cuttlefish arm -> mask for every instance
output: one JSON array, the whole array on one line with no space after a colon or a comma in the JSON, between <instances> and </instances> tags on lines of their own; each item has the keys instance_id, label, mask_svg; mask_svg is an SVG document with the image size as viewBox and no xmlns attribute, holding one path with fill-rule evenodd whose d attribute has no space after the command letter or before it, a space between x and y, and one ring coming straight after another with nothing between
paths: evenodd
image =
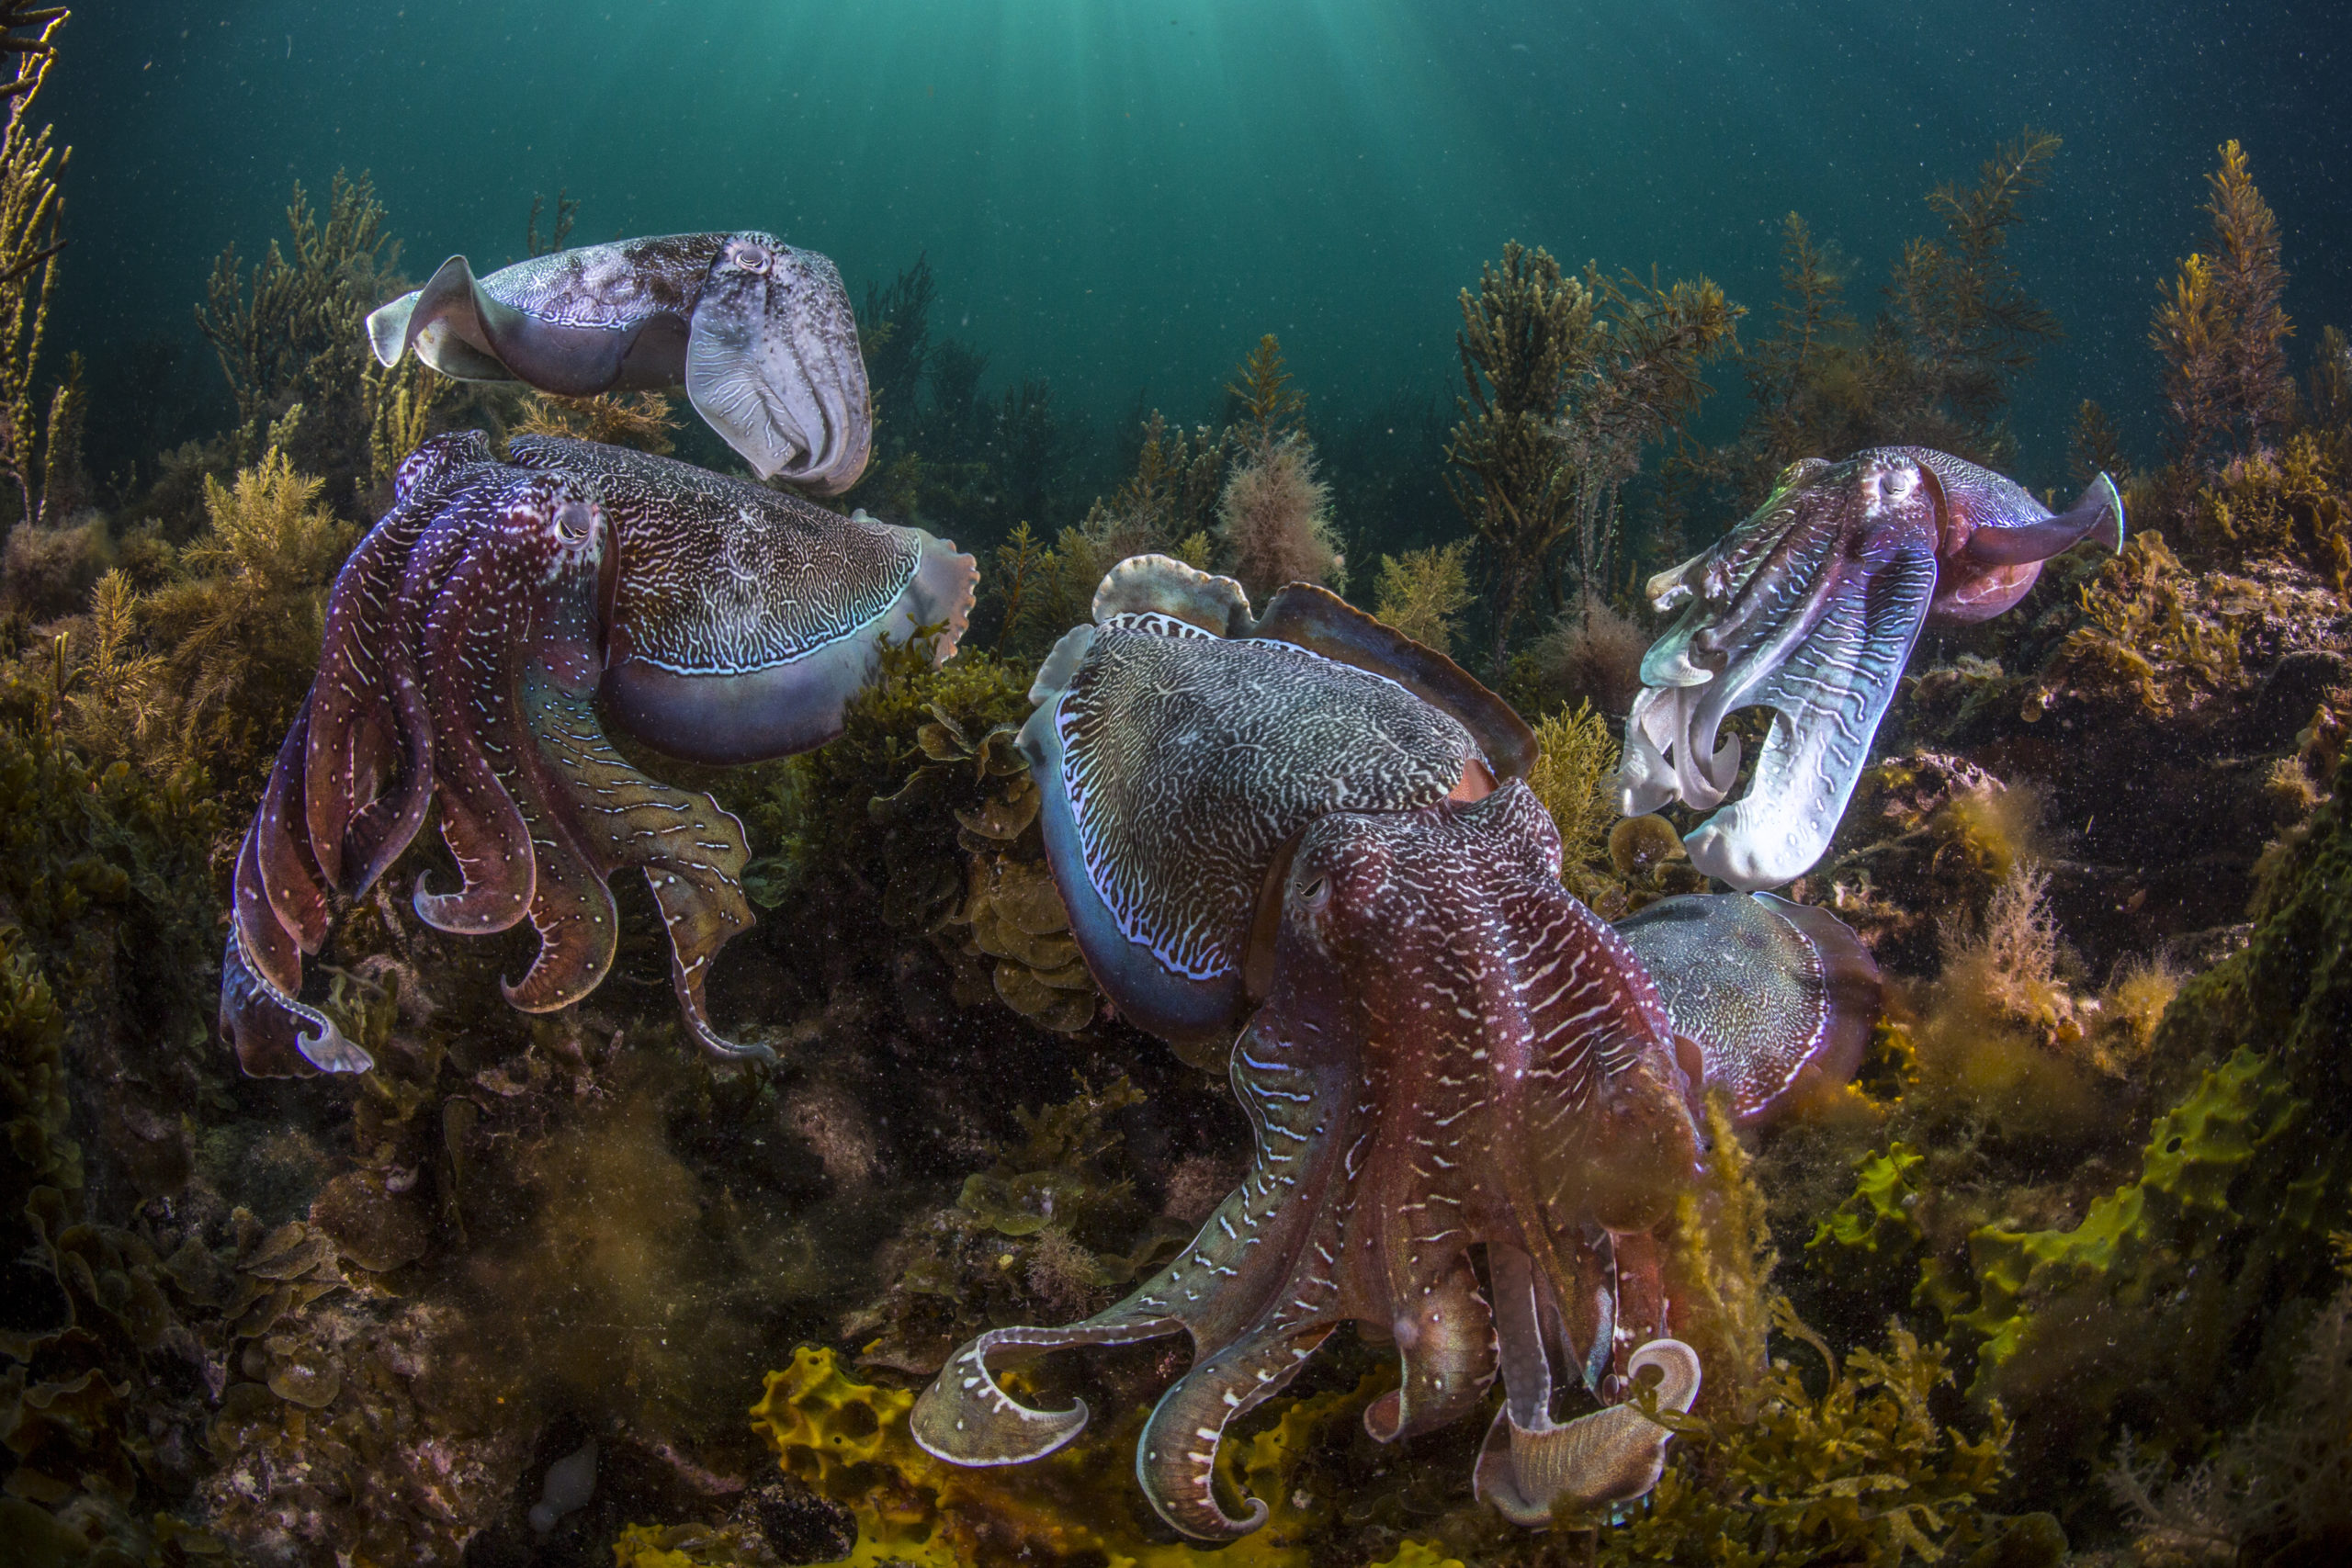
<instances>
[{"instance_id":1,"label":"cuttlefish arm","mask_svg":"<svg viewBox=\"0 0 2352 1568\"><path fill-rule=\"evenodd\" d=\"M1694 867L1736 889L1752 891L1782 885L1810 869L1826 848L1868 760L1870 744L1894 696L1926 616L1934 581L1933 563L1918 551L1898 551L1881 563L1857 563L1843 575L1820 620L1768 677L1742 697L1774 713L1747 794L1701 825L1684 840ZM1693 734L1709 734L1729 705L1701 705Z\"/></svg>"},{"instance_id":2,"label":"cuttlefish arm","mask_svg":"<svg viewBox=\"0 0 2352 1568\"><path fill-rule=\"evenodd\" d=\"M550 253L478 277L464 256L449 257L424 287L373 311L367 324L372 350L387 367L413 349L435 369L461 379L521 381L545 391L571 397L684 385L692 404L763 479L779 476L827 494L846 490L863 471L870 449L872 410L853 312L832 262L758 231L650 237Z\"/></svg>"}]
</instances>

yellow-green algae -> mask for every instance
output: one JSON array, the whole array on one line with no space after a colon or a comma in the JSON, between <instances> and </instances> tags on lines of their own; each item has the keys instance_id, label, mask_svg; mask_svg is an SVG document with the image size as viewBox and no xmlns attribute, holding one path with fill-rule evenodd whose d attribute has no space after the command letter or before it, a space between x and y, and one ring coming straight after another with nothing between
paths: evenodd
<instances>
[{"instance_id":1,"label":"yellow-green algae","mask_svg":"<svg viewBox=\"0 0 2352 1568\"><path fill-rule=\"evenodd\" d=\"M1146 1506L1134 1485L1130 1456L1147 1411L1136 1406L1053 1455L1021 1467L966 1468L940 1461L916 1446L906 1427L911 1392L855 1382L840 1369L832 1349L804 1345L787 1368L769 1373L752 1424L776 1452L782 1470L853 1512L859 1529L856 1545L840 1563L863 1568L899 1561L921 1568L989 1568L996 1563L1108 1568L1172 1568L1214 1562L1236 1568L1306 1568L1318 1561L1308 1542L1329 1523L1337 1499L1301 1492L1293 1480L1304 1455L1335 1422L1351 1418L1380 1391L1382 1379L1367 1378L1357 1388L1285 1402L1272 1426L1221 1449L1218 1472L1227 1483L1267 1501L1272 1513L1261 1530L1215 1551L1150 1540L1137 1513Z\"/></svg>"}]
</instances>

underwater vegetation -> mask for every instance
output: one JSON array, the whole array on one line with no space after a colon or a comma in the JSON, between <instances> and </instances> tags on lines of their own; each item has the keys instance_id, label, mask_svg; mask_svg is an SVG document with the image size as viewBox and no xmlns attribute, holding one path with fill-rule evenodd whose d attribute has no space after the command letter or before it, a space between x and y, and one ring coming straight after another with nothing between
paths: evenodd
<instances>
[{"instance_id":1,"label":"underwater vegetation","mask_svg":"<svg viewBox=\"0 0 2352 1568\"><path fill-rule=\"evenodd\" d=\"M1841 921L1876 968L1870 1017L1829 1043L1820 997L1675 1089L1676 1037L1715 1020L1672 986L1589 1079L1661 1138L1626 1156L1591 1103L1564 1111L1574 1214L1498 1203L1430 1243L1410 1220L1463 1191L1394 1135L1499 1036L1499 1005L1458 1026L1399 1026L1510 947L1673 970L1654 936L1711 890L1685 846L1704 810L1685 796L1625 815L1611 784L1659 629L1636 589L1751 514L1792 462L1925 447L1982 472L2068 434L2013 431L2009 391L2057 329L2008 243L2059 151L2042 135L2000 147L1974 179L1939 186L1875 311L1848 303L1860 274L1793 215L1779 299L1747 313L1704 281L1563 266L1532 243L1464 279L1454 360L1368 412L1311 398L1269 333L1194 400L1090 411L1041 381L991 381L921 262L854 295L831 281L824 355L762 451L818 488L845 478L869 394L872 460L820 505L662 459L732 467L702 413L692 343L765 318L733 231L632 276L675 294L682 359L660 389L536 357L597 246L566 250L577 203L515 233L528 261L433 281L401 276L393 219L365 174L305 173L276 236L223 255L199 303L229 407L221 429L95 476L81 454L107 383L50 325L69 165L42 85L74 65L66 19L1 6L16 75L0 147L0 1552L32 1563L2326 1563L2346 1554L2352 831L2340 791L2352 719L2352 365L2340 333L2285 314L2286 231L2261 197L2256 153L2229 144L2200 190L2183 174L2196 253L2149 303L2159 452L2086 406L2065 497L2109 475L2131 514L2121 551L1986 562L2006 614L1891 660L1878 735L1804 874L1781 886ZM478 546L490 531L470 487L594 481L590 535L669 540L594 625L649 647L732 536L673 518L660 475L742 502L781 531L964 543L982 570L968 619L919 605L842 660L810 732L748 749L722 717L689 736L646 721L677 705L566 687L563 727L494 699L545 696L580 649L535 634L503 642L467 595L369 607L352 590L407 581L390 528ZM1116 654L1238 724L1241 661L1334 676L1419 739L1424 765L1403 795L1199 816L1196 861L1139 860L1101 814L1175 812L1147 761L1182 750L1148 736L1148 703L1101 704L1064 752L1133 760L1077 800L1023 752L1033 712L1080 719ZM609 941L552 941L571 983L505 1005L542 948L526 912L503 930L452 934L408 898L515 893L467 829L503 795L528 843L569 798L542 774L691 804L741 830L710 862L743 921L682 1014L661 890L531 842L532 888L572 886ZM283 993L374 1064L367 1073L266 1080L243 1072L215 1022L224 939L239 919L266 936L296 881L237 876L288 734L348 724L340 764L297 745L276 790L293 863L332 915ZM958 1350L1159 1337L983 1369L1008 1402L1084 1431L1023 1463L970 1466L919 1412L961 1409ZM1386 1122L1353 1188L1266 1218L1292 1144L1336 1167L1337 1127ZM1275 1321L1277 1286L1314 1289L1332 1234L1398 1237L1398 1274L1335 1277L1313 1320ZM1705 756L1725 800L1758 791L1773 721L1727 700ZM1320 740L1279 705L1260 717L1274 767L1324 784L1372 730ZM1326 1124L1301 1122L1302 1020L1326 1025L1329 1081L1386 1074L1373 1110L1317 1083ZM1207 1463L1136 1483L1157 1409L1220 1433ZM1490 1106L1438 1151L1491 1188L1524 1146ZM452 379L419 355L369 353L391 302L461 373L522 371L542 385ZM1744 1118L1739 1085L1807 1058L1860 1058ZM1714 969L1804 933L1768 918L1703 927ZM521 553L435 556L418 588L506 584ZM427 648L433 766L383 674ZM1121 562L1158 553L1195 574L1169 600L1118 599ZM1701 440L1709 378L1746 397L1728 440ZM464 798L433 790L470 737L489 785ZM1123 916L1174 959L1148 968L1103 940ZM1229 1249L1218 1226L1297 1223L1303 1238ZM1412 873L1403 892L1349 880L1369 856ZM1240 1361L1312 1348L1280 1387ZM1151 1503L1232 1542L1188 1542Z\"/></svg>"}]
</instances>

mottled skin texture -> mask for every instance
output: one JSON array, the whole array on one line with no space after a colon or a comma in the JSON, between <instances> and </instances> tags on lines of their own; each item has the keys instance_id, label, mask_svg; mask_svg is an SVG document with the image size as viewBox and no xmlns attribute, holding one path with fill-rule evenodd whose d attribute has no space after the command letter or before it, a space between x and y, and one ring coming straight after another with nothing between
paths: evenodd
<instances>
[{"instance_id":1,"label":"mottled skin texture","mask_svg":"<svg viewBox=\"0 0 2352 1568\"><path fill-rule=\"evenodd\" d=\"M1775 715L1747 795L1699 827L1685 840L1698 868L1744 891L1779 886L1816 862L1845 807L1916 639L1929 617L1965 623L1996 615L2023 597L2047 558L2088 536L2120 544L2123 513L2112 484L2102 475L2066 514L2055 516L2007 479L1945 454L1917 447L1871 448L1836 465L1810 458L1791 466L1763 505L1708 550L1651 581L1647 592L1659 611L1685 605L1683 616L1648 652L1629 724L1618 806L1628 816L1645 815L1675 799L1701 810L1719 805L1736 783L1741 753L1736 737L1717 747L1722 724L1740 707L1767 706Z\"/></svg>"},{"instance_id":2,"label":"mottled skin texture","mask_svg":"<svg viewBox=\"0 0 2352 1568\"><path fill-rule=\"evenodd\" d=\"M1247 982L1216 994L1247 1019L1224 1062L1255 1135L1251 1171L1175 1261L1119 1305L1075 1325L998 1328L961 1350L914 1408L911 1432L932 1452L963 1464L1022 1463L1075 1438L1087 1412L1026 1409L997 1382L990 1362L1058 1348L1190 1334L1195 1362L1160 1401L1137 1444L1138 1482L1170 1524L1198 1539L1230 1539L1263 1521L1262 1503L1235 1512L1214 1493L1214 1452L1228 1423L1282 1387L1332 1329L1348 1321L1398 1348L1402 1385L1366 1411L1368 1431L1384 1441L1434 1429L1473 1412L1499 1371L1510 1396L1479 1484L1510 1517L1544 1517L1557 1497L1592 1504L1647 1488L1666 1431L1610 1410L1556 1424L1554 1370L1606 1399L1622 1397L1631 1358L1645 1345L1697 1380L1696 1359L1669 1339L1655 1233L1698 1168L1690 1092L1656 987L1623 940L1563 889L1554 825L1518 776L1532 755L1483 705L1492 699L1426 649L1394 649L1335 606L1288 589L1256 620L1237 588L1171 563L1128 563L1106 580L1094 626L1071 634L1041 672L1025 744L1046 804L1048 853L1077 931L1101 910L1087 962L1119 1007L1193 985L1194 951L1238 961ZM1069 796L1091 789L1081 807L1119 856L1089 857ZM1458 703L1460 714L1414 714L1405 680ZM1224 814L1235 829L1220 852L1193 841ZM1111 917L1108 886L1139 916L1129 937ZM1371 686L1376 652L1398 682ZM1305 655L1307 642L1353 660Z\"/></svg>"},{"instance_id":3,"label":"mottled skin texture","mask_svg":"<svg viewBox=\"0 0 2352 1568\"><path fill-rule=\"evenodd\" d=\"M1443 657L1411 644L1319 588L1290 585L1254 617L1238 584L1161 557L1138 557L1113 570L1096 596L1094 625L1068 633L1040 672L1020 745L1041 784L1046 852L1071 914L1071 932L1093 974L1132 1020L1216 1071L1250 1003L1263 995L1280 871L1309 822L1332 810L1393 811L1476 796L1528 767L1533 743L1516 716Z\"/></svg>"},{"instance_id":4,"label":"mottled skin texture","mask_svg":"<svg viewBox=\"0 0 2352 1568\"><path fill-rule=\"evenodd\" d=\"M639 734L673 753L707 761L795 750L837 733L843 703L871 674L883 637L903 640L919 626L947 627L935 650L944 659L970 607L973 562L920 532L834 514L783 495L661 459L578 442L518 438L504 464L471 432L429 441L401 467L391 508L348 558L330 598L320 672L280 754L238 858L222 991L221 1024L249 1071L365 1070L368 1056L299 998L302 957L321 948L338 897L356 898L376 884L436 807L458 886L419 878L413 902L420 918L450 933L490 934L529 919L541 940L537 961L506 992L518 1009L546 1012L574 1003L602 981L618 938L608 878L631 865L643 870L672 940L673 985L690 1032L714 1054L756 1055L718 1037L702 1002L709 961L752 919L737 882L747 854L741 826L707 795L657 784L620 759L603 734L596 700L627 721L630 696L651 689L665 700Z\"/></svg>"},{"instance_id":5,"label":"mottled skin texture","mask_svg":"<svg viewBox=\"0 0 2352 1568\"><path fill-rule=\"evenodd\" d=\"M1703 1088L1725 1094L1734 1118L1744 1124L1761 1122L1813 1088L1842 1086L1858 1069L1883 1002L1878 967L1855 933L1825 911L1760 893L1687 896L1663 899L1618 922L1616 928L1656 981L1675 1033L1695 1044Z\"/></svg>"},{"instance_id":6,"label":"mottled skin texture","mask_svg":"<svg viewBox=\"0 0 2352 1568\"><path fill-rule=\"evenodd\" d=\"M762 478L780 476L828 494L844 491L862 474L870 449L871 405L851 306L832 262L760 231L638 238L552 253L477 277L464 257L451 257L423 288L379 308L368 321L371 345L388 367L412 347L436 370L459 378L518 381L571 397L684 385L694 406Z\"/></svg>"},{"instance_id":7,"label":"mottled skin texture","mask_svg":"<svg viewBox=\"0 0 2352 1568\"><path fill-rule=\"evenodd\" d=\"M1382 1441L1429 1431L1476 1411L1499 1366L1512 1392L1511 1418L1533 1436L1549 1431L1553 1366L1611 1393L1634 1348L1664 1331L1665 1304L1652 1235L1697 1167L1696 1139L1656 988L1616 935L1562 889L1549 816L1517 781L1482 801L1379 815L1329 814L1306 831L1285 880L1272 990L1234 1046L1230 1080L1257 1135L1252 1170L1177 1260L1115 1308L1064 1329L998 1329L960 1352L915 1408L913 1432L931 1450L964 1462L1018 1462L1075 1437L1086 1411L1031 1412L1009 1400L988 1369L991 1355L1191 1333L1195 1364L1161 1399L1137 1446L1137 1475L1154 1506L1175 1528L1204 1540L1237 1536L1263 1522L1262 1503L1231 1514L1210 1486L1217 1438L1231 1420L1281 1388L1324 1337L1344 1321L1397 1345L1403 1383L1366 1411L1367 1429ZM1497 1318L1472 1267L1473 1247L1525 1291L1528 1310Z\"/></svg>"},{"instance_id":8,"label":"mottled skin texture","mask_svg":"<svg viewBox=\"0 0 2352 1568\"><path fill-rule=\"evenodd\" d=\"M1334 808L1394 809L1444 800L1478 752L1466 728L1391 681L1286 644L1229 642L1159 616L1117 616L1099 628L1085 670L1051 712L1089 879L1129 942L1143 944L1162 966L1191 978L1211 979L1238 967L1261 875L1281 845L1314 817Z\"/></svg>"}]
</instances>

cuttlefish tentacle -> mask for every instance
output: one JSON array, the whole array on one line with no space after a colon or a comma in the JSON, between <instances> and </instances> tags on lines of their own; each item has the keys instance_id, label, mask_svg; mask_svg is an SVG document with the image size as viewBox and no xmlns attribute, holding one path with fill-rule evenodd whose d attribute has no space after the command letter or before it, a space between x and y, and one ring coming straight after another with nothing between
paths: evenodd
<instances>
[{"instance_id":1,"label":"cuttlefish tentacle","mask_svg":"<svg viewBox=\"0 0 2352 1568\"><path fill-rule=\"evenodd\" d=\"M1752 698L1776 711L1748 794L1687 836L1686 846L1697 869L1748 891L1786 882L1804 873L1826 850L1867 761L1871 742L1899 686L1901 674L1925 620L1935 581L1933 563L1924 551L1904 551L1872 570L1862 567L1859 592L1842 592Z\"/></svg>"},{"instance_id":2,"label":"cuttlefish tentacle","mask_svg":"<svg viewBox=\"0 0 2352 1568\"><path fill-rule=\"evenodd\" d=\"M989 1330L957 1351L917 1401L910 1417L910 1433L920 1447L937 1457L974 1468L1021 1463L1055 1452L1084 1430L1091 1412L1082 1398L1064 1411L1038 1410L1013 1399L997 1380L990 1360L1014 1362L1064 1348L1129 1344L1184 1332L1185 1325L1175 1316L1133 1309L1132 1299L1096 1317L1058 1328L1015 1325Z\"/></svg>"},{"instance_id":3,"label":"cuttlefish tentacle","mask_svg":"<svg viewBox=\"0 0 2352 1568\"><path fill-rule=\"evenodd\" d=\"M1235 1045L1228 1068L1236 1095L1253 1126L1255 1156L1243 1185L1226 1198L1186 1248L1128 1298L1092 1318L1061 1328L994 1329L966 1347L916 1402L910 1430L925 1450L957 1464L1009 1464L1046 1452L1075 1437L1087 1419L1083 1403L1063 1412L1030 1410L1009 1396L988 1370L990 1358L1088 1345L1125 1343L1184 1330L1194 1340L1195 1366L1157 1407L1137 1450L1137 1477L1148 1500L1173 1527L1204 1539L1227 1539L1253 1529L1261 1517L1225 1513L1206 1480L1225 1423L1282 1385L1340 1320L1343 1150L1326 1134L1348 1113L1350 1077L1321 1049L1318 1027L1308 1018L1285 1030L1258 1021Z\"/></svg>"},{"instance_id":4,"label":"cuttlefish tentacle","mask_svg":"<svg viewBox=\"0 0 2352 1568\"><path fill-rule=\"evenodd\" d=\"M447 492L447 481L465 466L492 460L487 442L477 433L429 443L403 461L396 474L393 505L345 561L329 599L303 764L308 841L327 881L356 895L372 885L419 829L432 797L432 728L417 674L404 587L408 560Z\"/></svg>"},{"instance_id":5,"label":"cuttlefish tentacle","mask_svg":"<svg viewBox=\"0 0 2352 1568\"><path fill-rule=\"evenodd\" d=\"M311 718L307 697L289 729L266 784L250 837L254 865L272 916L292 939L300 954L315 953L326 935L331 913L313 863L293 830L304 817L303 779L300 764ZM288 987L289 976L272 964L271 979ZM299 959L289 984L299 987Z\"/></svg>"},{"instance_id":6,"label":"cuttlefish tentacle","mask_svg":"<svg viewBox=\"0 0 2352 1568\"><path fill-rule=\"evenodd\" d=\"M456 563L438 583L417 583L418 597L429 596L419 641L427 703L436 737L435 775L441 837L460 874L461 886L452 893L435 893L420 873L412 901L418 916L437 930L458 934L483 934L508 930L530 913L537 862L521 808L499 776L523 744L520 716L500 677L510 670L513 642L527 635L527 623L512 595L513 572L495 542L468 517L454 514L435 524L411 570L413 583L442 558L454 556Z\"/></svg>"},{"instance_id":7,"label":"cuttlefish tentacle","mask_svg":"<svg viewBox=\"0 0 2352 1568\"><path fill-rule=\"evenodd\" d=\"M1482 1447L1475 1475L1476 1494L1514 1523L1532 1528L1551 1524L1562 1505L1577 1514L1645 1496L1658 1482L1673 1431L1628 1400L1557 1425L1544 1412L1532 1424L1521 1422L1511 1401L1497 1416ZM1657 1409L1679 1415L1687 1413L1701 1389L1702 1369L1696 1352L1681 1341L1664 1337L1643 1344L1630 1358L1634 1376L1654 1368L1661 1374L1656 1388Z\"/></svg>"},{"instance_id":8,"label":"cuttlefish tentacle","mask_svg":"<svg viewBox=\"0 0 2352 1568\"><path fill-rule=\"evenodd\" d=\"M750 853L741 823L707 795L660 784L624 761L604 733L588 695L535 680L526 695L549 787L601 880L628 866L640 867L661 912L671 945L673 987L688 1030L706 1050L722 1057L773 1058L767 1047L740 1045L724 1039L710 1023L703 988L710 963L726 942L752 924L752 912L739 885Z\"/></svg>"},{"instance_id":9,"label":"cuttlefish tentacle","mask_svg":"<svg viewBox=\"0 0 2352 1568\"><path fill-rule=\"evenodd\" d=\"M1494 1319L1465 1250L1453 1256L1438 1278L1396 1297L1408 1307L1389 1326L1398 1348L1401 1386L1380 1395L1363 1413L1363 1427L1375 1440L1388 1442L1442 1428L1469 1415L1483 1400L1498 1371Z\"/></svg>"},{"instance_id":10,"label":"cuttlefish tentacle","mask_svg":"<svg viewBox=\"0 0 2352 1568\"><path fill-rule=\"evenodd\" d=\"M1245 1498L1247 1513L1229 1514L1216 1495L1216 1462L1224 1430L1234 1421L1286 1385L1338 1324L1334 1316L1312 1316L1302 1322L1282 1320L1220 1349L1196 1365L1162 1395L1137 1440L1135 1463L1138 1483L1158 1513L1172 1527L1199 1540L1232 1540L1251 1532L1263 1524L1271 1510L1261 1498Z\"/></svg>"}]
</instances>

